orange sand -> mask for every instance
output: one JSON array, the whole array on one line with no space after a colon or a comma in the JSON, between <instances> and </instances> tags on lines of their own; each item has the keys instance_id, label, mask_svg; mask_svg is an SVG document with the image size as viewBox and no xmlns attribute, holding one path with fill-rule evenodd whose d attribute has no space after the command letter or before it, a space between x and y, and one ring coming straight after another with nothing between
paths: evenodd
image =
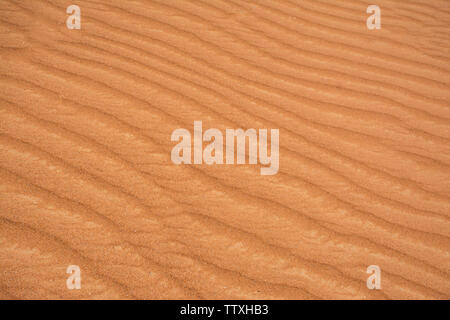
<instances>
[{"instance_id":1,"label":"orange sand","mask_svg":"<svg viewBox=\"0 0 450 320\"><path fill-rule=\"evenodd\" d=\"M449 299L450 291L450 2L446 0L376 0L382 11L382 30L367 30L367 2L356 0L133 0L76 0L81 9L81 31L66 28L68 0L0 0L0 298L7 299L176 299ZM280 171L274 176L260 176L260 165L174 165L171 160L171 133L178 128L192 129L193 120L202 120L204 128L280 128ZM381 291L366 288L368 265L379 265L382 273ZM67 290L68 265L79 265L82 277L81 290Z\"/></svg>"}]
</instances>

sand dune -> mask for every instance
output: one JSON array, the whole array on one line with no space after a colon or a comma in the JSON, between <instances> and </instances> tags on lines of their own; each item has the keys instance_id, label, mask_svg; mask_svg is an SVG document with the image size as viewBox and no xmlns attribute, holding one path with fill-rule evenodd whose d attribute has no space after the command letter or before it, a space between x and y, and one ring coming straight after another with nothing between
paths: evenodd
<instances>
[{"instance_id":1,"label":"sand dune","mask_svg":"<svg viewBox=\"0 0 450 320\"><path fill-rule=\"evenodd\" d=\"M366 25L368 3L357 0L207 0L80 0L75 3L81 8L81 30L68 30L66 8L74 3L64 0L0 0L0 299L449 299L450 291L450 2L446 0L377 0L382 12L382 29L369 31ZM273 175L260 175L261 165L173 164L171 133L179 127L193 132L193 122L200 120L205 128L279 129L279 171ZM81 290L69 290L66 285L68 265L78 265L81 270ZM381 267L381 290L369 290L366 284L370 264Z\"/></svg>"}]
</instances>

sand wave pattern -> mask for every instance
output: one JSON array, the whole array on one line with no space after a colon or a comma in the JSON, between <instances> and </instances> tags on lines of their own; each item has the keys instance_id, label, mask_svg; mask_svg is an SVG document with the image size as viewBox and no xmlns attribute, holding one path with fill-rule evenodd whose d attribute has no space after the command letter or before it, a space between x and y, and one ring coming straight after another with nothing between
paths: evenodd
<instances>
[{"instance_id":1,"label":"sand wave pattern","mask_svg":"<svg viewBox=\"0 0 450 320\"><path fill-rule=\"evenodd\" d=\"M81 8L81 29L68 29L66 8L74 3L64 0L0 0L0 298L11 299L449 299L450 295L450 2L446 0L380 0L382 29L367 29L367 2L357 0L336 1L326 0L132 0L80 0L75 3ZM259 175L261 165L175 165L171 160L171 133L178 128L191 129L195 120L203 121L203 128L279 128L279 170L276 175ZM69 290L66 285L68 265L80 266L81 290ZM381 290L369 290L366 284L370 264L381 267Z\"/></svg>"}]
</instances>

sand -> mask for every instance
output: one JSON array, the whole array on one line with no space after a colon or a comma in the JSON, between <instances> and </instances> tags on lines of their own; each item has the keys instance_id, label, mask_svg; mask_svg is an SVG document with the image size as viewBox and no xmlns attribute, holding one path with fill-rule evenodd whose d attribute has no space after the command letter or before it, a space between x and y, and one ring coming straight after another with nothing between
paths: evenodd
<instances>
[{"instance_id":1,"label":"sand","mask_svg":"<svg viewBox=\"0 0 450 320\"><path fill-rule=\"evenodd\" d=\"M66 8L75 2L63 0L0 0L0 299L449 299L450 291L450 2L446 0L376 0L381 10L381 29L369 30L366 25L368 3L357 0L190 0L117 0L75 1L81 9L81 30L66 28ZM202 121L204 128L279 129L279 171L273 175L260 175L261 165L173 164L171 133L179 127L193 132L193 121ZM378 265L381 271L381 289L367 289L367 266ZM66 269L71 265L80 266L81 289L68 290Z\"/></svg>"}]
</instances>

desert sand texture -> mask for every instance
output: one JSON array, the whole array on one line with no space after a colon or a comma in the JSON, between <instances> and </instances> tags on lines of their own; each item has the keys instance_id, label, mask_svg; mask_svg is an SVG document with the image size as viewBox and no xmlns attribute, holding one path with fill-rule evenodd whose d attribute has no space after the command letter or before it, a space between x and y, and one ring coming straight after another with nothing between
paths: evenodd
<instances>
[{"instance_id":1,"label":"desert sand texture","mask_svg":"<svg viewBox=\"0 0 450 320\"><path fill-rule=\"evenodd\" d=\"M377 0L373 3L358 0L69 0L0 0L0 299L449 299L450 291L450 0ZM279 171L274 175L260 175L261 164L175 164L171 159L173 131L182 127L193 133L193 121L202 121L203 129L279 129ZM374 3L381 8L381 29L368 30L366 8ZM68 29L66 8L75 3L81 10L81 29ZM367 266L378 265L381 271L381 289L369 290ZM80 266L81 289L68 290L69 265Z\"/></svg>"}]
</instances>

